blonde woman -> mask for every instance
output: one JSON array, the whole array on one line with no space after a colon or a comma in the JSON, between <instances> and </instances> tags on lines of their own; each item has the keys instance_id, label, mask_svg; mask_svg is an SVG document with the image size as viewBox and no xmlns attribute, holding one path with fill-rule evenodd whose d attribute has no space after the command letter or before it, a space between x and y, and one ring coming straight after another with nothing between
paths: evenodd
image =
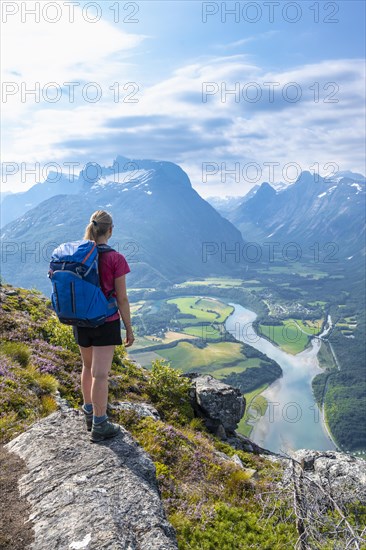
<instances>
[{"instance_id":1,"label":"blonde woman","mask_svg":"<svg viewBox=\"0 0 366 550\"><path fill-rule=\"evenodd\" d=\"M135 342L131 324L129 303L126 291L125 275L131 271L124 256L116 251L99 253L99 274L102 291L106 297L112 296L116 298L118 309L116 313L107 318L103 325L93 328L73 326L74 335L80 349L83 365L81 377L81 386L84 402L82 409L85 415L87 428L91 433L91 441L96 442L116 436L120 431L120 426L108 421L107 411L108 391L108 377L111 367L115 346L122 344L120 325L121 316L126 330L125 348L130 346ZM106 245L113 234L113 220L109 213L99 210L92 214L90 221L85 231L84 239L95 241L97 245Z\"/></svg>"}]
</instances>

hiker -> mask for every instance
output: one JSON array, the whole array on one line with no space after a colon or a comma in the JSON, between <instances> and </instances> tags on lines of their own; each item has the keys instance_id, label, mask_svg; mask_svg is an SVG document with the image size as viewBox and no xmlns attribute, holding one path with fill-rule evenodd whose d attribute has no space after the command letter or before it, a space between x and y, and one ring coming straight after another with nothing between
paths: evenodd
<instances>
[{"instance_id":1,"label":"hiker","mask_svg":"<svg viewBox=\"0 0 366 550\"><path fill-rule=\"evenodd\" d=\"M118 308L117 312L107 318L103 324L94 328L73 326L73 330L76 341L80 349L83 364L81 378L81 385L84 401L82 408L86 419L87 428L91 433L91 440L95 442L116 436L120 431L120 426L108 421L107 411L108 391L108 375L111 368L115 346L122 344L120 318L122 318L126 331L126 337L123 343L127 347L132 346L134 339L130 316L130 308L126 290L125 275L130 272L129 265L123 255L114 250L99 254L99 275L102 291L106 297L115 296ZM85 231L84 239L94 241L99 245L106 245L113 232L113 220L109 213L101 209L92 214Z\"/></svg>"}]
</instances>

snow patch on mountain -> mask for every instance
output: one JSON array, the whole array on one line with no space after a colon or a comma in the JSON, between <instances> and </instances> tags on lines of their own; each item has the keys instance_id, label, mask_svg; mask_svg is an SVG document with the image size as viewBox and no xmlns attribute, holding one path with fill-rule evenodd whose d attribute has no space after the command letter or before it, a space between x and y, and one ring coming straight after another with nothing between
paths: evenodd
<instances>
[{"instance_id":1,"label":"snow patch on mountain","mask_svg":"<svg viewBox=\"0 0 366 550\"><path fill-rule=\"evenodd\" d=\"M103 176L90 188L94 190L113 184L125 185L126 184L137 183L132 187L136 188L142 185L147 185L147 182L152 179L155 171L153 170L139 169L141 170L133 170L118 172L109 175Z\"/></svg>"},{"instance_id":2,"label":"snow patch on mountain","mask_svg":"<svg viewBox=\"0 0 366 550\"><path fill-rule=\"evenodd\" d=\"M357 194L362 191L362 189L361 185L357 184L358 183L354 183L350 185L352 186L350 187L355 187L357 189L357 193L355 194Z\"/></svg>"}]
</instances>

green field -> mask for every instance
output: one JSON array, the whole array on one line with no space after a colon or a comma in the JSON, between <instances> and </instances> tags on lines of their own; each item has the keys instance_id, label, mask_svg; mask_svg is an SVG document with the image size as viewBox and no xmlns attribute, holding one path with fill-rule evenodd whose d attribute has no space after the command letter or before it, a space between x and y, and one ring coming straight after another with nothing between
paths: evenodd
<instances>
[{"instance_id":1,"label":"green field","mask_svg":"<svg viewBox=\"0 0 366 550\"><path fill-rule=\"evenodd\" d=\"M152 369L152 362L158 359L163 359L163 358L160 354L153 351L149 351L145 352L142 349L141 352L133 353L130 354L130 358L134 359L135 360L144 367L148 369Z\"/></svg>"},{"instance_id":2,"label":"green field","mask_svg":"<svg viewBox=\"0 0 366 550\"><path fill-rule=\"evenodd\" d=\"M242 371L249 365L241 351L242 345L238 343L224 342L209 344L203 349L198 348L187 342L179 342L174 348L162 349L157 352L171 362L173 367L184 372L195 371L205 373L210 373L230 366L230 363L237 367L242 361Z\"/></svg>"},{"instance_id":3,"label":"green field","mask_svg":"<svg viewBox=\"0 0 366 550\"><path fill-rule=\"evenodd\" d=\"M307 334L311 336L312 335L316 335L320 333L322 328L323 320L323 319L310 320L306 320L302 321L303 320L294 319L293 321Z\"/></svg>"},{"instance_id":4,"label":"green field","mask_svg":"<svg viewBox=\"0 0 366 550\"><path fill-rule=\"evenodd\" d=\"M167 300L167 303L175 303L181 313L195 315L198 321L214 322L223 323L234 309L232 306L229 306L217 300L206 298L200 298L196 296L190 297L181 297ZM188 319L184 322L192 322L196 324L195 320ZM183 321L183 319L179 319L179 321ZM218 312L216 314L212 311Z\"/></svg>"},{"instance_id":5,"label":"green field","mask_svg":"<svg viewBox=\"0 0 366 550\"><path fill-rule=\"evenodd\" d=\"M300 276L311 276L315 280L325 278L330 276L327 273L320 270L316 270L314 267L306 266L297 262L289 262L279 266L272 266L264 268L258 268L258 272L265 274L292 274Z\"/></svg>"},{"instance_id":6,"label":"green field","mask_svg":"<svg viewBox=\"0 0 366 550\"><path fill-rule=\"evenodd\" d=\"M204 340L204 341L215 340L222 338L222 333L211 325L204 325L200 326L192 326L183 328L182 331L187 334L195 336Z\"/></svg>"},{"instance_id":7,"label":"green field","mask_svg":"<svg viewBox=\"0 0 366 550\"><path fill-rule=\"evenodd\" d=\"M259 395L269 386L266 384L256 389L251 392L244 394L246 401L246 408L245 413L238 426L237 432L249 437L251 433L254 426L255 421L259 419L259 416L263 416L266 412L268 404L267 400L263 396Z\"/></svg>"},{"instance_id":8,"label":"green field","mask_svg":"<svg viewBox=\"0 0 366 550\"><path fill-rule=\"evenodd\" d=\"M351 316L345 317L345 321L348 323L355 324L357 323L356 316L352 315L354 316Z\"/></svg>"},{"instance_id":9,"label":"green field","mask_svg":"<svg viewBox=\"0 0 366 550\"><path fill-rule=\"evenodd\" d=\"M227 304L214 299L208 298L200 298L196 303L195 307L198 311L209 313L208 309L209 310L213 310L217 312L216 322L223 323L227 318L234 310L234 306L228 306Z\"/></svg>"},{"instance_id":10,"label":"green field","mask_svg":"<svg viewBox=\"0 0 366 550\"><path fill-rule=\"evenodd\" d=\"M154 345L158 346L166 342L163 342L160 338L160 342L158 341L154 341L149 338L143 337L145 336L136 335L135 338L132 351L139 350L143 351L144 348L149 347Z\"/></svg>"},{"instance_id":11,"label":"green field","mask_svg":"<svg viewBox=\"0 0 366 550\"><path fill-rule=\"evenodd\" d=\"M336 325L340 330L344 336L352 336L355 328L357 327L357 323L356 316L349 316L342 319L340 319L336 324Z\"/></svg>"},{"instance_id":12,"label":"green field","mask_svg":"<svg viewBox=\"0 0 366 550\"><path fill-rule=\"evenodd\" d=\"M231 278L219 277L209 277L202 280L194 280L186 281L183 283L175 284L174 287L177 288L183 288L191 286L215 286L223 288L228 287L234 287L241 286L243 282L242 279Z\"/></svg>"},{"instance_id":13,"label":"green field","mask_svg":"<svg viewBox=\"0 0 366 550\"><path fill-rule=\"evenodd\" d=\"M260 367L260 358L249 358L244 361L240 361L238 364L233 366L231 365L221 368L215 368L212 372L217 379L222 379L226 378L229 374L233 373L238 373L242 372L247 369L253 367L255 368Z\"/></svg>"},{"instance_id":14,"label":"green field","mask_svg":"<svg viewBox=\"0 0 366 550\"><path fill-rule=\"evenodd\" d=\"M303 351L307 347L309 339L307 335L303 333L297 325L294 319L283 320L282 325L259 325L259 334L267 338L286 352L295 355Z\"/></svg>"}]
</instances>

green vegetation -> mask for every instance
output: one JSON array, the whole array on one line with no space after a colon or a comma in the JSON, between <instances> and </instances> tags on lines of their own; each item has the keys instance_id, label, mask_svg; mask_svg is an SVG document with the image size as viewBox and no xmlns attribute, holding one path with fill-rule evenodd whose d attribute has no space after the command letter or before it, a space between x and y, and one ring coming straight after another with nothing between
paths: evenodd
<instances>
[{"instance_id":1,"label":"green vegetation","mask_svg":"<svg viewBox=\"0 0 366 550\"><path fill-rule=\"evenodd\" d=\"M246 344L231 342L225 342L206 344L203 348L188 342L179 342L176 347L165 349L160 349L158 353L171 362L177 368L184 372L197 372L201 374L211 374L224 382L240 389L243 393L248 392L266 383L270 383L282 375L282 370L276 363L260 352Z\"/></svg>"},{"instance_id":2,"label":"green vegetation","mask_svg":"<svg viewBox=\"0 0 366 550\"><path fill-rule=\"evenodd\" d=\"M194 428L189 423L185 426L169 425L146 418L130 424L129 428L136 439L149 453L155 462L159 484L169 520L176 529L180 548L212 548L216 546L221 549L247 548L248 544L259 541L263 548L282 548L289 542L295 543L296 535L290 508L284 503L273 502L274 509L269 505L265 510L255 497L259 492L264 491L279 474L278 466L262 458L240 451L236 451L205 432ZM241 469L230 460L223 460L214 454L216 450L224 452L228 458L236 454L240 457L246 469ZM258 473L258 481L253 480L253 467ZM237 544L232 546L234 540Z\"/></svg>"},{"instance_id":3,"label":"green vegetation","mask_svg":"<svg viewBox=\"0 0 366 550\"><path fill-rule=\"evenodd\" d=\"M309 342L309 338L300 328L296 319L288 319L277 325L269 325L259 324L259 334L265 337L274 343L286 352L295 355L305 349Z\"/></svg>"},{"instance_id":4,"label":"green vegetation","mask_svg":"<svg viewBox=\"0 0 366 550\"><path fill-rule=\"evenodd\" d=\"M6 341L2 340L0 343L0 353L8 357L12 360L16 362L21 366L26 367L29 363L31 352L30 348L26 344L22 342L18 342Z\"/></svg>"},{"instance_id":5,"label":"green vegetation","mask_svg":"<svg viewBox=\"0 0 366 550\"><path fill-rule=\"evenodd\" d=\"M337 321L336 325L338 329L339 329L343 336L350 337L354 338L354 331L357 327L357 320L355 315L351 316L348 316L342 317Z\"/></svg>"},{"instance_id":6,"label":"green vegetation","mask_svg":"<svg viewBox=\"0 0 366 550\"><path fill-rule=\"evenodd\" d=\"M183 328L182 331L183 333L195 336L205 341L216 340L222 338L222 333L216 328L212 325L204 325L200 326L192 326Z\"/></svg>"},{"instance_id":7,"label":"green vegetation","mask_svg":"<svg viewBox=\"0 0 366 550\"><path fill-rule=\"evenodd\" d=\"M117 346L111 371L109 401L117 399L153 403L162 418L158 421L148 417L140 418L133 412L123 411L111 413L113 419L124 424L138 442L151 456L155 464L158 483L168 519L176 529L180 549L189 550L225 550L253 548L280 549L295 546L298 537L291 495L279 491L276 484L282 477L282 466L261 456L232 448L207 432L200 419L195 418L190 404L188 379L162 361L154 361L150 371L142 368L128 360L123 346ZM30 293L29 301L25 293L7 286L12 295L4 295L1 328L9 331L12 341L0 340L0 430L2 441L7 441L39 418L56 410L55 392L57 388L73 407L81 406L80 381L81 364L79 353L75 353L68 326L61 326L41 296ZM247 371L261 372L261 365L267 358L249 346L231 342L232 375L242 376ZM323 536L328 537L326 548L334 548L334 527L340 520L335 511L328 510ZM260 388L246 394L247 402L257 409L259 415L265 413L266 401L258 394L265 388L263 383ZM200 353L208 349L224 363L225 342L194 349ZM364 516L361 506L354 505L349 515L349 521L358 528ZM238 355L251 366L246 371L238 372ZM13 304L19 304L17 296L22 296L22 308L13 308ZM37 323L31 318L35 307L38 311ZM240 458L243 468L232 459L234 454Z\"/></svg>"},{"instance_id":8,"label":"green vegetation","mask_svg":"<svg viewBox=\"0 0 366 550\"><path fill-rule=\"evenodd\" d=\"M303 332L311 336L318 335L321 331L323 323L323 319L305 320L293 319L293 320L297 326L298 325Z\"/></svg>"},{"instance_id":9,"label":"green vegetation","mask_svg":"<svg viewBox=\"0 0 366 550\"><path fill-rule=\"evenodd\" d=\"M286 263L281 263L281 265L272 265L258 268L257 279L259 273L262 274L295 274L301 277L309 277L315 280L317 280L328 277L327 272L320 269L316 269L314 265L308 266L299 262L290 262Z\"/></svg>"},{"instance_id":10,"label":"green vegetation","mask_svg":"<svg viewBox=\"0 0 366 550\"><path fill-rule=\"evenodd\" d=\"M58 320L56 316L52 316L43 324L42 328L45 338L49 343L54 345L63 347L73 352L79 353L79 348L75 340L73 333L72 327L67 325L61 324Z\"/></svg>"},{"instance_id":11,"label":"green vegetation","mask_svg":"<svg viewBox=\"0 0 366 550\"><path fill-rule=\"evenodd\" d=\"M183 424L188 420L192 420L194 415L189 401L188 392L191 385L190 379L180 376L180 372L171 368L162 361L157 360L153 363L146 390L151 400L156 406L159 413L166 420L173 420Z\"/></svg>"},{"instance_id":12,"label":"green vegetation","mask_svg":"<svg viewBox=\"0 0 366 550\"><path fill-rule=\"evenodd\" d=\"M223 368L230 365L238 365L239 361L243 363L243 368L245 368L242 352L242 343L223 342L208 344L201 348L196 346L189 342L179 342L175 347L166 349L160 349L158 353L174 364L175 368L182 370L184 372L203 372L207 373L218 368Z\"/></svg>"},{"instance_id":13,"label":"green vegetation","mask_svg":"<svg viewBox=\"0 0 366 550\"><path fill-rule=\"evenodd\" d=\"M175 317L180 312L175 304L169 304L164 301L159 302L159 307L156 307L152 312L150 308L151 302L149 300L142 308L133 315L132 322L134 331L141 337L148 335L159 334L169 326L171 319Z\"/></svg>"},{"instance_id":14,"label":"green vegetation","mask_svg":"<svg viewBox=\"0 0 366 550\"><path fill-rule=\"evenodd\" d=\"M183 315L192 315L200 322L215 322L222 323L234 309L233 307L211 299L203 299L194 296L190 297L184 297L166 300L168 304L176 304L179 310L182 315L181 319L186 319Z\"/></svg>"},{"instance_id":15,"label":"green vegetation","mask_svg":"<svg viewBox=\"0 0 366 550\"><path fill-rule=\"evenodd\" d=\"M346 373L338 372L328 378L328 386L325 398L325 408L328 423L332 433L337 441L339 441L344 449L363 450L366 436L366 427L364 422L358 426L356 432L354 427L356 422L363 419L364 412L366 409L366 400L365 385L356 384L357 379L353 378L351 373Z\"/></svg>"},{"instance_id":16,"label":"green vegetation","mask_svg":"<svg viewBox=\"0 0 366 550\"><path fill-rule=\"evenodd\" d=\"M230 278L225 277L219 278L221 277L210 277L200 280L192 280L181 283L174 285L175 288L185 288L193 286L211 286L216 287L223 288L238 287L244 282L240 279Z\"/></svg>"},{"instance_id":17,"label":"green vegetation","mask_svg":"<svg viewBox=\"0 0 366 550\"><path fill-rule=\"evenodd\" d=\"M240 389L242 393L249 392L265 384L270 384L282 375L282 370L278 364L265 356L264 360L260 361L260 368L249 368L237 374L233 373L224 378L224 382Z\"/></svg>"},{"instance_id":18,"label":"green vegetation","mask_svg":"<svg viewBox=\"0 0 366 550\"><path fill-rule=\"evenodd\" d=\"M140 350L148 348L147 352L133 355L148 368L148 363L156 359L163 358L171 362L174 367L185 373L190 372L198 372L202 374L211 374L225 382L240 388L244 392L273 381L282 373L281 369L264 355L247 345L239 344L230 334L225 332L223 322L232 311L233 307L229 306L217 299L205 298L192 295L188 288L189 296L175 298L167 300L167 306L177 308L172 319L166 321L170 329L176 320L180 325L181 337L177 336L175 342L166 338L149 338L145 336L142 344L139 334L137 338ZM163 307L163 317L166 311L163 299L151 306L157 308ZM144 315L144 310L140 310L142 324L151 315L148 311ZM197 337L184 342L185 334Z\"/></svg>"},{"instance_id":19,"label":"green vegetation","mask_svg":"<svg viewBox=\"0 0 366 550\"><path fill-rule=\"evenodd\" d=\"M322 373L317 375L316 375L312 381L312 388L315 400L319 407L321 408L323 404L324 393L329 375L329 373Z\"/></svg>"},{"instance_id":20,"label":"green vegetation","mask_svg":"<svg viewBox=\"0 0 366 550\"><path fill-rule=\"evenodd\" d=\"M2 298L0 324L0 333L8 338L0 339L0 441L4 442L22 431L34 421L57 409L55 398L56 389L72 406L79 406L82 401L80 386L81 363L79 350L73 338L71 326L61 325L50 307L49 300L45 299L41 293L20 289L15 289L9 285L2 285ZM125 354L123 346L117 346L113 362L114 374L121 373L122 359Z\"/></svg>"},{"instance_id":21,"label":"green vegetation","mask_svg":"<svg viewBox=\"0 0 366 550\"><path fill-rule=\"evenodd\" d=\"M335 354L340 370L334 368L329 378L325 400L325 412L330 429L341 449L354 451L365 450L366 432L365 414L366 408L365 348L365 312L363 306L362 294L361 290L358 296L353 299L351 294L345 301L345 307L341 309L334 306L331 311L332 318L335 319L335 326L329 337L329 341ZM346 338L344 328L338 326L338 320L344 321L351 325L353 339Z\"/></svg>"},{"instance_id":22,"label":"green vegetation","mask_svg":"<svg viewBox=\"0 0 366 550\"><path fill-rule=\"evenodd\" d=\"M366 447L365 424L365 406L354 397L362 391L366 396L365 367L365 297L364 274L356 270L347 271L342 263L328 265L324 262L315 264L313 259L307 266L291 262L280 265L255 265L247 274L240 287L230 286L223 287L207 285L204 290L206 296L222 297L224 300L236 302L256 312L258 316L256 323L267 326L264 330L275 332L278 337L277 345L287 345L287 351L294 354L301 352L307 345L307 335L296 331L295 325L283 338L281 323L287 323L294 319L308 333L305 321L313 322L325 318L330 314L335 327L327 338L332 344L342 374L338 373L332 374L329 389L335 386L341 393L330 392L325 402L325 412L334 436L333 426L336 426L337 441L341 448L357 452ZM169 288L169 297L173 294L202 294L205 281L190 281L187 288ZM322 345L319 355L320 364L324 368L334 368L334 361L330 353ZM320 378L316 377L313 386L318 400L324 388L325 376ZM332 419L337 406L335 395L344 403L338 403L340 409L344 407L343 414L338 414ZM248 283L256 288L249 291ZM213 342L208 336L207 341ZM269 317L270 310L273 317Z\"/></svg>"},{"instance_id":23,"label":"green vegetation","mask_svg":"<svg viewBox=\"0 0 366 550\"><path fill-rule=\"evenodd\" d=\"M321 345L317 356L319 363L320 367L329 371L336 369L337 369L337 365L336 365L330 348L328 343L323 341L322 340Z\"/></svg>"},{"instance_id":24,"label":"green vegetation","mask_svg":"<svg viewBox=\"0 0 366 550\"><path fill-rule=\"evenodd\" d=\"M259 416L264 416L266 412L268 404L267 400L260 394L269 386L266 384L250 392L244 394L246 401L246 408L245 413L243 417L239 423L237 431L245 436L249 437L252 431L253 427L253 422L258 421Z\"/></svg>"}]
</instances>

